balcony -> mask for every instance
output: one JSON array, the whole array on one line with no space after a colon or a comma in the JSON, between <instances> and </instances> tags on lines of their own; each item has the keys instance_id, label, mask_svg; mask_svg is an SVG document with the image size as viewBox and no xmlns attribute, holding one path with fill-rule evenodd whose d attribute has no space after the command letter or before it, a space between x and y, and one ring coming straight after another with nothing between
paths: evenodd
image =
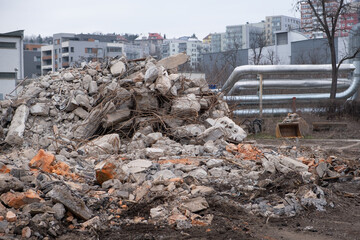
<instances>
[{"instance_id":1,"label":"balcony","mask_svg":"<svg viewBox=\"0 0 360 240\"><path fill-rule=\"evenodd\" d=\"M51 60L52 59L52 55L46 55L42 57L42 60Z\"/></svg>"}]
</instances>

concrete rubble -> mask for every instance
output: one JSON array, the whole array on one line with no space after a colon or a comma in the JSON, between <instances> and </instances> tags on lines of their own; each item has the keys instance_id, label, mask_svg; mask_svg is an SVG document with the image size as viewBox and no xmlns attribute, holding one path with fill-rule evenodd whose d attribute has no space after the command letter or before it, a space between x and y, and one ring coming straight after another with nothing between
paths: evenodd
<instances>
[{"instance_id":1,"label":"concrete rubble","mask_svg":"<svg viewBox=\"0 0 360 240\"><path fill-rule=\"evenodd\" d=\"M348 166L335 158L324 160L317 157L304 155L294 158L285 151L257 147L255 143L244 142L247 133L231 119L229 109L221 94L216 94L210 91L204 79L189 80L177 74L177 67L187 61L188 57L183 53L158 62L150 57L145 60L128 61L124 58L113 59L106 63L91 62L80 68L69 68L40 77L24 87L17 98L0 102L2 114L1 127L3 134L1 141L2 153L0 157L0 222L5 230L0 232L1 237L16 238L53 239L70 232L94 231L118 227L128 224L163 224L179 229L211 225L214 218L211 208L212 201L233 202L234 196L240 196L247 201L240 201L233 205L251 214L266 217L294 216L304 210L304 206L312 206L321 211L325 211L329 204L321 186L316 185L316 178L339 177ZM281 194L269 193L280 178L302 182L296 191L292 189Z\"/></svg>"}]
</instances>

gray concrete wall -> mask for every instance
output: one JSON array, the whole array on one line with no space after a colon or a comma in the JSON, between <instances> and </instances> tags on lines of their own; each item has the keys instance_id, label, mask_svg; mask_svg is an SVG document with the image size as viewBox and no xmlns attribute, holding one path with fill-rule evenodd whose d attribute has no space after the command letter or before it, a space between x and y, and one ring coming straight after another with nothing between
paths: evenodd
<instances>
[{"instance_id":1,"label":"gray concrete wall","mask_svg":"<svg viewBox=\"0 0 360 240\"><path fill-rule=\"evenodd\" d=\"M291 64L331 64L331 57L328 45L327 43L327 39L308 39L310 40L299 41L291 43ZM338 51L337 44L338 39L335 39L336 51Z\"/></svg>"},{"instance_id":2,"label":"gray concrete wall","mask_svg":"<svg viewBox=\"0 0 360 240\"><path fill-rule=\"evenodd\" d=\"M216 84L219 88L226 81L235 67L248 64L248 49L243 50L212 53L203 54L203 57L201 65L201 69L205 74L207 80L209 84Z\"/></svg>"}]
</instances>

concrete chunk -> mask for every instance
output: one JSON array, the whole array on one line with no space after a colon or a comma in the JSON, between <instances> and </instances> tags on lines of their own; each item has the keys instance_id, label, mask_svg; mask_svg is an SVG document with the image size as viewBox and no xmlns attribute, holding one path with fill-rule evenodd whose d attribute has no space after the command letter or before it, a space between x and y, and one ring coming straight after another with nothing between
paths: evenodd
<instances>
[{"instance_id":1,"label":"concrete chunk","mask_svg":"<svg viewBox=\"0 0 360 240\"><path fill-rule=\"evenodd\" d=\"M30 112L32 115L39 116L48 116L49 114L49 110L50 110L49 106L45 103L37 103L30 108Z\"/></svg>"},{"instance_id":2,"label":"concrete chunk","mask_svg":"<svg viewBox=\"0 0 360 240\"><path fill-rule=\"evenodd\" d=\"M200 103L197 100L195 95L193 94L188 94L188 95L181 97L176 98L173 103L171 110L171 113L176 115L177 116L181 117L184 116L188 116L197 115L201 107Z\"/></svg>"},{"instance_id":3,"label":"concrete chunk","mask_svg":"<svg viewBox=\"0 0 360 240\"><path fill-rule=\"evenodd\" d=\"M182 204L183 207L194 213L194 212L198 212L206 209L210 206L209 205L204 197L198 197L196 198L190 199L186 201L186 202Z\"/></svg>"},{"instance_id":4,"label":"concrete chunk","mask_svg":"<svg viewBox=\"0 0 360 240\"><path fill-rule=\"evenodd\" d=\"M107 114L103 120L103 127L106 128L107 128L125 120L129 119L131 115L131 113L130 109L126 108L118 110L115 111L115 112Z\"/></svg>"},{"instance_id":5,"label":"concrete chunk","mask_svg":"<svg viewBox=\"0 0 360 240\"><path fill-rule=\"evenodd\" d=\"M157 66L163 66L166 70L171 69L177 68L178 66L183 64L188 61L189 57L189 56L184 53L178 53L180 54L173 55L169 57L163 59L159 61L156 65Z\"/></svg>"},{"instance_id":6,"label":"concrete chunk","mask_svg":"<svg viewBox=\"0 0 360 240\"><path fill-rule=\"evenodd\" d=\"M119 61L117 62L111 66L110 70L112 75L115 77L122 75L126 71L126 67L124 63L121 61Z\"/></svg>"},{"instance_id":7,"label":"concrete chunk","mask_svg":"<svg viewBox=\"0 0 360 240\"><path fill-rule=\"evenodd\" d=\"M87 144L80 148L82 150L91 155L104 154L113 154L118 152L120 148L121 142L120 144L120 139L118 134L109 134L97 138L87 143Z\"/></svg>"},{"instance_id":8,"label":"concrete chunk","mask_svg":"<svg viewBox=\"0 0 360 240\"><path fill-rule=\"evenodd\" d=\"M79 198L75 196L66 188L56 185L48 194L47 192L47 196L51 198L53 202L62 204L71 212L76 216L84 220L88 220L91 218L92 214L91 210L85 205L84 201Z\"/></svg>"},{"instance_id":9,"label":"concrete chunk","mask_svg":"<svg viewBox=\"0 0 360 240\"><path fill-rule=\"evenodd\" d=\"M29 113L29 109L26 105L22 105L17 108L14 116L10 126L9 131L6 137L5 142L6 142L11 145L18 145L22 144L23 140L23 136L25 129L25 124L27 120Z\"/></svg>"}]
</instances>

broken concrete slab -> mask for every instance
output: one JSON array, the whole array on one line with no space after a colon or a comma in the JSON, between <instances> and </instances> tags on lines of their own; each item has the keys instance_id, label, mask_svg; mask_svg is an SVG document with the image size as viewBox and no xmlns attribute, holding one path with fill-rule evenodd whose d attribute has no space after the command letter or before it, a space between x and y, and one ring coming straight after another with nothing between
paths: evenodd
<instances>
[{"instance_id":1,"label":"broken concrete slab","mask_svg":"<svg viewBox=\"0 0 360 240\"><path fill-rule=\"evenodd\" d=\"M51 191L47 193L47 196L51 198L53 202L62 204L73 214L81 219L85 220L89 220L92 216L92 212L86 205L83 200L76 196L71 193L68 189L61 186L57 185Z\"/></svg>"},{"instance_id":2,"label":"broken concrete slab","mask_svg":"<svg viewBox=\"0 0 360 240\"><path fill-rule=\"evenodd\" d=\"M171 113L178 117L184 117L188 116L189 117L193 116L197 116L199 111L201 107L195 95L196 94L188 94L188 95L176 98L173 102L173 104L171 108Z\"/></svg>"},{"instance_id":3,"label":"broken concrete slab","mask_svg":"<svg viewBox=\"0 0 360 240\"><path fill-rule=\"evenodd\" d=\"M151 159L157 159L163 156L164 156L165 153L163 149L159 148L147 148L146 147L145 152L146 157L147 157Z\"/></svg>"},{"instance_id":4,"label":"broken concrete slab","mask_svg":"<svg viewBox=\"0 0 360 240\"><path fill-rule=\"evenodd\" d=\"M0 174L0 193L4 193L9 191L12 190L17 191L21 191L24 187L24 183L15 177L11 176L8 174Z\"/></svg>"},{"instance_id":5,"label":"broken concrete slab","mask_svg":"<svg viewBox=\"0 0 360 240\"><path fill-rule=\"evenodd\" d=\"M114 111L116 112L108 113L103 120L103 127L106 128L113 126L120 122L124 121L130 118L131 114L131 110L128 108L123 108L125 109L121 109Z\"/></svg>"},{"instance_id":6,"label":"broken concrete slab","mask_svg":"<svg viewBox=\"0 0 360 240\"><path fill-rule=\"evenodd\" d=\"M156 66L163 66L166 70L171 69L177 68L179 66L187 62L189 58L189 56L184 53L178 53L180 54L173 55L169 57L163 59L157 62Z\"/></svg>"},{"instance_id":7,"label":"broken concrete slab","mask_svg":"<svg viewBox=\"0 0 360 240\"><path fill-rule=\"evenodd\" d=\"M152 162L147 160L143 160L139 159L140 160L134 160L130 162L129 163L124 165L122 168L125 172L129 174L132 173L138 173L143 172L147 170L151 167L153 163Z\"/></svg>"},{"instance_id":8,"label":"broken concrete slab","mask_svg":"<svg viewBox=\"0 0 360 240\"><path fill-rule=\"evenodd\" d=\"M30 113L35 116L48 116L49 114L50 108L48 104L44 103L37 103L30 108Z\"/></svg>"},{"instance_id":9,"label":"broken concrete slab","mask_svg":"<svg viewBox=\"0 0 360 240\"><path fill-rule=\"evenodd\" d=\"M5 142L11 145L18 145L22 144L23 140L23 135L25 130L26 124L25 126L29 113L29 108L25 105L21 105L16 109L15 114L12 120L9 130L5 139Z\"/></svg>"},{"instance_id":10,"label":"broken concrete slab","mask_svg":"<svg viewBox=\"0 0 360 240\"><path fill-rule=\"evenodd\" d=\"M190 199L184 202L181 206L186 209L194 213L207 209L210 206L204 197L198 197L196 198Z\"/></svg>"},{"instance_id":11,"label":"broken concrete slab","mask_svg":"<svg viewBox=\"0 0 360 240\"><path fill-rule=\"evenodd\" d=\"M111 154L117 153L120 149L121 144L120 139L118 134L109 134L97 138L87 143L79 149L90 155Z\"/></svg>"}]
</instances>

